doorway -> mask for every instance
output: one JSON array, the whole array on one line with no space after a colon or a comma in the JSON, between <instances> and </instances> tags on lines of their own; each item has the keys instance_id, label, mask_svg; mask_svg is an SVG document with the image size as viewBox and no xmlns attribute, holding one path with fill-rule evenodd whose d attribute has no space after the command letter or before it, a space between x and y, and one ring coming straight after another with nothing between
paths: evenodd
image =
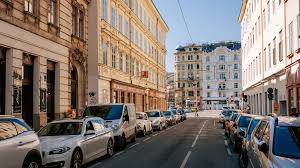
<instances>
[{"instance_id":1,"label":"doorway","mask_svg":"<svg viewBox=\"0 0 300 168\"><path fill-rule=\"evenodd\" d=\"M50 122L54 120L55 118L55 63L50 61L48 61L47 64L47 121Z\"/></svg>"},{"instance_id":2,"label":"doorway","mask_svg":"<svg viewBox=\"0 0 300 168\"><path fill-rule=\"evenodd\" d=\"M22 90L22 117L29 126L33 127L33 67L34 69L33 61L33 57L29 55L24 55L23 58L23 71Z\"/></svg>"},{"instance_id":3,"label":"doorway","mask_svg":"<svg viewBox=\"0 0 300 168\"><path fill-rule=\"evenodd\" d=\"M0 115L4 115L5 113L5 83L6 79L5 81L6 75L6 49L0 47Z\"/></svg>"},{"instance_id":4,"label":"doorway","mask_svg":"<svg viewBox=\"0 0 300 168\"><path fill-rule=\"evenodd\" d=\"M287 102L285 101L280 101L280 115L285 116L287 115Z\"/></svg>"},{"instance_id":5,"label":"doorway","mask_svg":"<svg viewBox=\"0 0 300 168\"><path fill-rule=\"evenodd\" d=\"M71 109L73 110L77 110L78 96L78 73L76 67L73 66L71 72Z\"/></svg>"}]
</instances>

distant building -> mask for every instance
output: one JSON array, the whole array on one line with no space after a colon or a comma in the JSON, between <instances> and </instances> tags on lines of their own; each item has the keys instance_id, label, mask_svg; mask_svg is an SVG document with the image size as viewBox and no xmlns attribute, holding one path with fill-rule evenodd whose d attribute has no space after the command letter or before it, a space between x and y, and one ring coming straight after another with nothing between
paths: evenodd
<instances>
[{"instance_id":1,"label":"distant building","mask_svg":"<svg viewBox=\"0 0 300 168\"><path fill-rule=\"evenodd\" d=\"M184 46L180 46L176 48L175 57L175 101L177 105L186 106L186 105L195 107L196 106L207 109L219 109L226 105L240 106L239 99L240 101L241 87L241 73L240 42L219 42L221 43L216 43L196 45L195 44Z\"/></svg>"},{"instance_id":2,"label":"distant building","mask_svg":"<svg viewBox=\"0 0 300 168\"><path fill-rule=\"evenodd\" d=\"M174 80L174 73L168 73L167 78L167 101L168 107L175 106L175 95Z\"/></svg>"}]
</instances>

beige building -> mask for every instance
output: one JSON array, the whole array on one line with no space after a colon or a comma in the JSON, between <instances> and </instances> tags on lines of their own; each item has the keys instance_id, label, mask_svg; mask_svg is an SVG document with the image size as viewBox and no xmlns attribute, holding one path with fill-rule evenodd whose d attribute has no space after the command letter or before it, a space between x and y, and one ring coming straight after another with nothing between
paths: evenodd
<instances>
[{"instance_id":1,"label":"beige building","mask_svg":"<svg viewBox=\"0 0 300 168\"><path fill-rule=\"evenodd\" d=\"M99 0L97 1L92 1L89 11L89 51L89 75L88 79L89 87L89 104L104 103L136 103L136 111L143 111L151 109L166 109L166 73L165 64L166 56L165 39L168 28L160 14L151 0L145 0L141 1L137 0Z\"/></svg>"},{"instance_id":2,"label":"beige building","mask_svg":"<svg viewBox=\"0 0 300 168\"><path fill-rule=\"evenodd\" d=\"M87 85L86 81L87 63L87 10L89 1L85 0L74 0L70 1L64 0L5 0L0 2L0 114L14 115L23 118L28 124L36 129L48 122L52 120L67 117L67 113L71 108L76 112L81 111L85 104L86 90Z\"/></svg>"},{"instance_id":3,"label":"beige building","mask_svg":"<svg viewBox=\"0 0 300 168\"><path fill-rule=\"evenodd\" d=\"M300 4L299 0L280 0L276 1L272 0L265 1L259 0L244 0L241 9L239 20L241 24L242 56L243 60L242 64L243 72L243 91L247 98L247 103L251 108L252 113L265 115L272 112L281 115L289 115L293 107L300 111L300 69L299 65L300 55Z\"/></svg>"}]
</instances>

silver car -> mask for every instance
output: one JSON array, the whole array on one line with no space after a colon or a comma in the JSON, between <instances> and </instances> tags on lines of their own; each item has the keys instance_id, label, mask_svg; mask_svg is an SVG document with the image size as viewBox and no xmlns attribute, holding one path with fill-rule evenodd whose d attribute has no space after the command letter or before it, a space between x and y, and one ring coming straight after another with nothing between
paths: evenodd
<instances>
[{"instance_id":1,"label":"silver car","mask_svg":"<svg viewBox=\"0 0 300 168\"><path fill-rule=\"evenodd\" d=\"M292 117L267 117L261 120L253 132L251 136L251 140L249 143L249 148L248 153L249 161L248 165L253 168L299 168L300 162L300 118Z\"/></svg>"},{"instance_id":2,"label":"silver car","mask_svg":"<svg viewBox=\"0 0 300 168\"><path fill-rule=\"evenodd\" d=\"M57 121L52 122L48 124L38 132L41 142L43 154L43 167L64 167L66 168L81 167L81 165L105 155L109 156L109 157L113 155L113 149L114 145L113 132L111 128L106 128L104 125L104 120L100 118L96 117L88 117L81 119L73 119Z\"/></svg>"},{"instance_id":3,"label":"silver car","mask_svg":"<svg viewBox=\"0 0 300 168\"><path fill-rule=\"evenodd\" d=\"M0 116L0 167L7 168L40 168L42 164L40 141L38 137L34 131L22 120L12 116Z\"/></svg>"},{"instance_id":4,"label":"silver car","mask_svg":"<svg viewBox=\"0 0 300 168\"><path fill-rule=\"evenodd\" d=\"M162 129L167 127L165 115L164 117L163 113L159 110L153 110L151 111L147 111L146 113L151 121L152 125L152 128L158 130L162 130Z\"/></svg>"}]
</instances>

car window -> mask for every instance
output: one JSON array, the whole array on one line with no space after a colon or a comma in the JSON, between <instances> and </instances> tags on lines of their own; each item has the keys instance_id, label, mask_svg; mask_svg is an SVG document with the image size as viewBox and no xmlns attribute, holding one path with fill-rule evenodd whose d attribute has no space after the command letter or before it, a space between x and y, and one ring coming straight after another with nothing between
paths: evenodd
<instances>
[{"instance_id":1,"label":"car window","mask_svg":"<svg viewBox=\"0 0 300 168\"><path fill-rule=\"evenodd\" d=\"M269 147L270 137L270 128L271 130L269 123L266 127L262 137L262 139ZM267 156L268 156L268 153L263 153Z\"/></svg>"},{"instance_id":2,"label":"car window","mask_svg":"<svg viewBox=\"0 0 300 168\"><path fill-rule=\"evenodd\" d=\"M101 105L99 106L90 106L86 108L83 114L83 116L94 116L99 117L105 120L113 120L120 119L122 114L123 106L124 105Z\"/></svg>"},{"instance_id":3,"label":"car window","mask_svg":"<svg viewBox=\"0 0 300 168\"><path fill-rule=\"evenodd\" d=\"M239 117L238 126L243 127L248 127L249 124L251 120L251 117L249 116L243 116L243 115Z\"/></svg>"},{"instance_id":4,"label":"car window","mask_svg":"<svg viewBox=\"0 0 300 168\"><path fill-rule=\"evenodd\" d=\"M12 121L15 126L17 130L18 134L20 134L24 132L32 131L32 129L27 125L23 122L18 119L13 119Z\"/></svg>"},{"instance_id":5,"label":"car window","mask_svg":"<svg viewBox=\"0 0 300 168\"><path fill-rule=\"evenodd\" d=\"M145 113L144 115L144 119L147 120L148 120L148 117Z\"/></svg>"},{"instance_id":6,"label":"car window","mask_svg":"<svg viewBox=\"0 0 300 168\"><path fill-rule=\"evenodd\" d=\"M80 135L82 130L82 122L60 122L58 123L50 123L48 124L39 131L38 134L40 136L56 136L73 135Z\"/></svg>"},{"instance_id":7,"label":"car window","mask_svg":"<svg viewBox=\"0 0 300 168\"><path fill-rule=\"evenodd\" d=\"M94 120L92 121L93 127L95 130L96 131L100 131L104 129L104 126L100 120Z\"/></svg>"},{"instance_id":8,"label":"car window","mask_svg":"<svg viewBox=\"0 0 300 168\"><path fill-rule=\"evenodd\" d=\"M247 140L250 140L251 136L252 133L254 129L257 125L260 120L258 119L253 119L250 124L249 127L247 134Z\"/></svg>"},{"instance_id":9,"label":"car window","mask_svg":"<svg viewBox=\"0 0 300 168\"><path fill-rule=\"evenodd\" d=\"M147 117L160 117L160 113L157 111L153 111L145 113L149 116Z\"/></svg>"},{"instance_id":10,"label":"car window","mask_svg":"<svg viewBox=\"0 0 300 168\"><path fill-rule=\"evenodd\" d=\"M126 105L124 108L124 112L123 116L129 115L128 114L128 109Z\"/></svg>"},{"instance_id":11,"label":"car window","mask_svg":"<svg viewBox=\"0 0 300 168\"><path fill-rule=\"evenodd\" d=\"M15 126L14 125L14 124L9 121L0 120L0 141L8 139L13 137L17 135L17 131Z\"/></svg>"},{"instance_id":12,"label":"car window","mask_svg":"<svg viewBox=\"0 0 300 168\"><path fill-rule=\"evenodd\" d=\"M86 131L90 131L88 130L94 131L94 129L93 125L91 121L88 121L86 125Z\"/></svg>"},{"instance_id":13,"label":"car window","mask_svg":"<svg viewBox=\"0 0 300 168\"><path fill-rule=\"evenodd\" d=\"M259 125L255 133L255 137L259 140L261 140L262 136L267 125L267 122L266 121L262 121Z\"/></svg>"},{"instance_id":14,"label":"car window","mask_svg":"<svg viewBox=\"0 0 300 168\"><path fill-rule=\"evenodd\" d=\"M144 119L144 115L141 113L137 113L136 115L136 119Z\"/></svg>"}]
</instances>

